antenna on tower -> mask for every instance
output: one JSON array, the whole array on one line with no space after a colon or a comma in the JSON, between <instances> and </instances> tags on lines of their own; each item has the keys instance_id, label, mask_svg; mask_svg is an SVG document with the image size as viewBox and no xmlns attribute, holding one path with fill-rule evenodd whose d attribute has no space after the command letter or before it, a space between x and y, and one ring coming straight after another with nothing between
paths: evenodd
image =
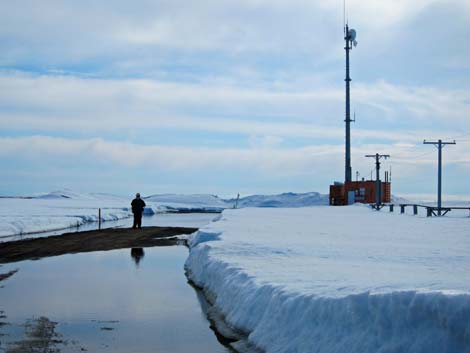
<instances>
[{"instance_id":1,"label":"antenna on tower","mask_svg":"<svg viewBox=\"0 0 470 353\"><path fill-rule=\"evenodd\" d=\"M348 23L348 11L346 3L346 0L343 0L343 27L345 28ZM345 33L346 35L346 30Z\"/></svg>"}]
</instances>

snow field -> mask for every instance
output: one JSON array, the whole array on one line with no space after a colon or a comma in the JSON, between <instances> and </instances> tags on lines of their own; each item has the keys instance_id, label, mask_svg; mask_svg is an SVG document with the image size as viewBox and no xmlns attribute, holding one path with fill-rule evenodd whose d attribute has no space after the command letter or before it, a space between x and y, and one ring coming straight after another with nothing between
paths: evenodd
<instances>
[{"instance_id":1,"label":"snow field","mask_svg":"<svg viewBox=\"0 0 470 353\"><path fill-rule=\"evenodd\" d=\"M33 233L64 229L78 226L88 222L98 222L98 209L101 208L101 217L103 221L107 221L116 220L132 216L132 214L127 207L123 207L126 203L113 200L100 199L100 200L62 198L62 199L39 198L37 199L0 199L0 238L20 234L29 234Z\"/></svg>"},{"instance_id":2,"label":"snow field","mask_svg":"<svg viewBox=\"0 0 470 353\"><path fill-rule=\"evenodd\" d=\"M310 192L301 194L293 193L286 193L275 195L252 195L240 198L237 203L236 199L222 199L215 195L197 194L190 195L164 194L150 196L145 198L145 200L151 202L169 210L175 209L184 210L195 210L218 211L233 208L236 203L238 208L251 207L267 207L271 208L280 207L303 207L317 205L327 205L329 201L328 195L321 194L316 192Z\"/></svg>"},{"instance_id":3,"label":"snow field","mask_svg":"<svg viewBox=\"0 0 470 353\"><path fill-rule=\"evenodd\" d=\"M0 239L15 235L37 233L70 228L85 223L98 221L98 209L102 208L102 221L116 220L132 216L130 209L130 203L133 197L123 197L114 195L94 193L90 194L80 193L65 189L29 198L0 198ZM227 208L233 208L234 200L224 200L214 195L198 194L189 195L169 194L151 195L143 198L147 205L144 210L144 215L152 215L158 213L181 211L192 212L220 212ZM326 195L313 192L302 194L287 193L278 195L257 195L240 198L239 207L249 206L272 207L291 205L298 207L320 203L324 203Z\"/></svg>"},{"instance_id":4,"label":"snow field","mask_svg":"<svg viewBox=\"0 0 470 353\"><path fill-rule=\"evenodd\" d=\"M462 353L470 352L470 219L426 218L372 211L364 206L346 207L316 207L297 209L257 209L225 210L219 221L212 223L192 236L190 254L185 266L190 278L207 292L230 325L248 333L250 342L267 352L287 353L292 352L424 352L449 352Z\"/></svg>"}]
</instances>

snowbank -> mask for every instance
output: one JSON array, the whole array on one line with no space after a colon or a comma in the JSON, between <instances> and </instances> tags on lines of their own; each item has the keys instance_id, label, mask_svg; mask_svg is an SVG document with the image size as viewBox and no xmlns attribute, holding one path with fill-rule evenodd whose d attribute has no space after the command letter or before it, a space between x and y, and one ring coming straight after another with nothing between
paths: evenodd
<instances>
[{"instance_id":1,"label":"snowbank","mask_svg":"<svg viewBox=\"0 0 470 353\"><path fill-rule=\"evenodd\" d=\"M101 217L103 221L107 221L116 220L128 217L132 215L129 209L129 200L111 195L106 195L80 194L66 190L64 191L58 191L43 195L31 198L0 198L0 239L14 235L27 234L64 229L78 226L88 222L94 222L98 221L98 209L101 208Z\"/></svg>"},{"instance_id":2,"label":"snowbank","mask_svg":"<svg viewBox=\"0 0 470 353\"><path fill-rule=\"evenodd\" d=\"M250 342L267 352L287 353L292 352L346 352L375 353L386 352L461 353L470 352L470 231L469 218L457 219L417 217L373 211L363 206L345 207L320 207L296 209L245 209L224 211L220 220L210 224L192 236L190 254L185 266L190 278L208 293L229 324L249 334Z\"/></svg>"}]
</instances>

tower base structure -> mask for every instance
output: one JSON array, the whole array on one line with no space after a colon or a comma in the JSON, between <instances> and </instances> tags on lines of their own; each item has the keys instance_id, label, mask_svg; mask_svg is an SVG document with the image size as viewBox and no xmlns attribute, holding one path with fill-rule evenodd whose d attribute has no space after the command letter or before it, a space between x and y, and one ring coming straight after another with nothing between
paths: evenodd
<instances>
[{"instance_id":1,"label":"tower base structure","mask_svg":"<svg viewBox=\"0 0 470 353\"><path fill-rule=\"evenodd\" d=\"M332 185L330 185L329 200L329 204L333 206L349 205L356 203L376 203L376 181L370 180L365 180L361 181L353 181L344 183L336 182ZM387 203L391 202L391 182L381 182L381 203Z\"/></svg>"}]
</instances>

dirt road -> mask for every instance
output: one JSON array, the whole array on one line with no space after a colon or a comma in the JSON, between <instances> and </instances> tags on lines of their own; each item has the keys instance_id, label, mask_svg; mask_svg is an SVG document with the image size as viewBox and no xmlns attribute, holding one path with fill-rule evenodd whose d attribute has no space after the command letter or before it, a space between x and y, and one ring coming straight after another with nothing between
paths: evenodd
<instances>
[{"instance_id":1,"label":"dirt road","mask_svg":"<svg viewBox=\"0 0 470 353\"><path fill-rule=\"evenodd\" d=\"M176 235L190 234L198 230L195 228L173 227L144 227L141 229L121 228L82 232L68 233L61 235L41 238L22 240L4 243L0 243L0 263L8 263L26 260L34 260L46 257L85 252L102 251L126 248L132 248L175 245L179 241Z\"/></svg>"}]
</instances>

